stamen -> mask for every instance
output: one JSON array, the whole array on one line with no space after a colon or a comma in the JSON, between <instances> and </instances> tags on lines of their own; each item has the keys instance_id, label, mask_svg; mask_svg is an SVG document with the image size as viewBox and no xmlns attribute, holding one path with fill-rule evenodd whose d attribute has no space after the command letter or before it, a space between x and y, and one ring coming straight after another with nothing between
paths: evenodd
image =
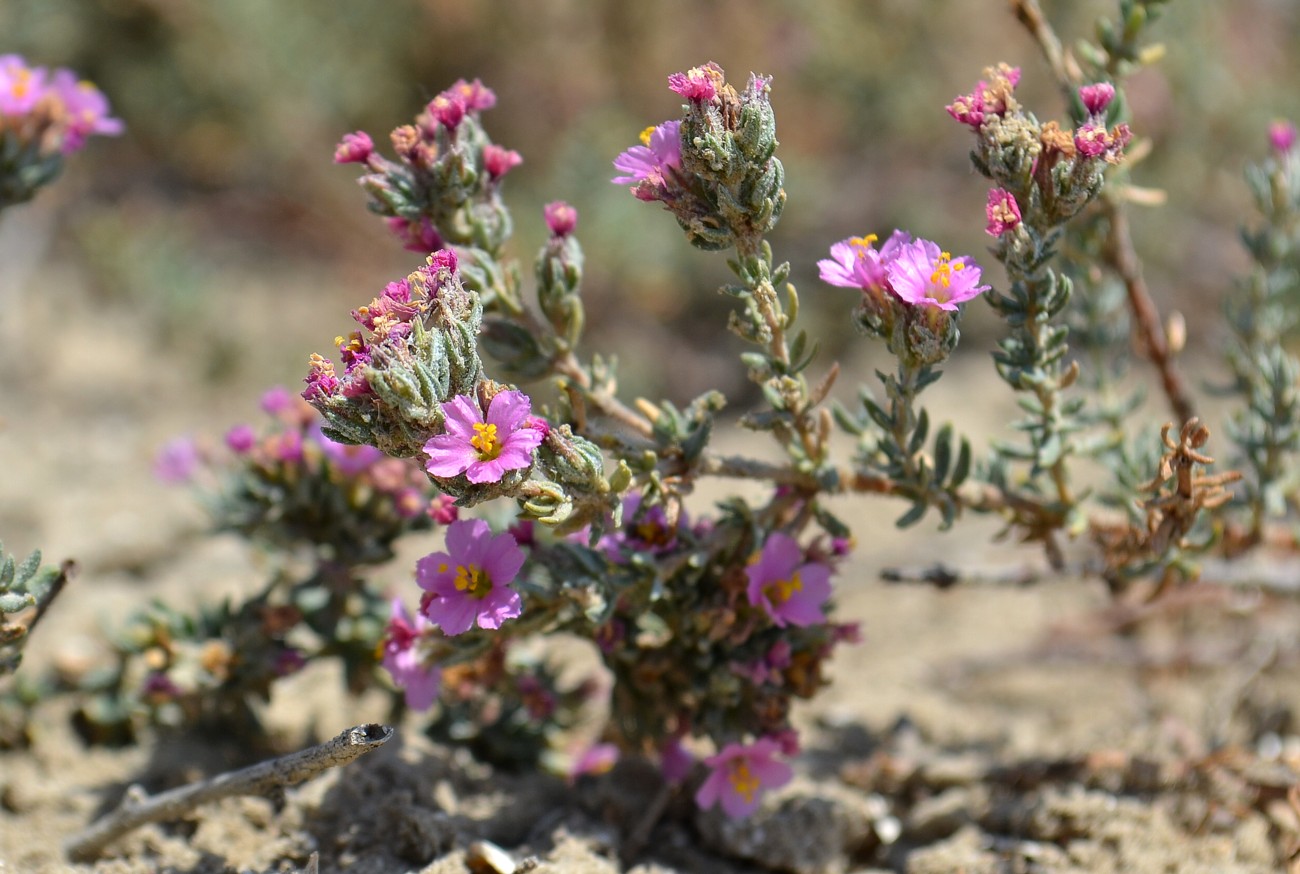
<instances>
[{"instance_id":1,"label":"stamen","mask_svg":"<svg viewBox=\"0 0 1300 874\"><path fill-rule=\"evenodd\" d=\"M482 460L493 460L501 453L502 445L498 438L496 424L475 422L473 426L476 435L470 438L470 443L478 452Z\"/></svg>"},{"instance_id":2,"label":"stamen","mask_svg":"<svg viewBox=\"0 0 1300 874\"><path fill-rule=\"evenodd\" d=\"M761 781L751 770L747 761L743 760L734 760L729 767L728 779L736 793L742 796L746 803L752 802L756 793L761 785Z\"/></svg>"},{"instance_id":3,"label":"stamen","mask_svg":"<svg viewBox=\"0 0 1300 874\"><path fill-rule=\"evenodd\" d=\"M656 129L653 125L646 128L640 133L639 138L643 146L649 146L651 136Z\"/></svg>"},{"instance_id":4,"label":"stamen","mask_svg":"<svg viewBox=\"0 0 1300 874\"><path fill-rule=\"evenodd\" d=\"M479 565L457 565L454 584L457 591L464 592L471 597L484 598L492 588L490 579Z\"/></svg>"}]
</instances>

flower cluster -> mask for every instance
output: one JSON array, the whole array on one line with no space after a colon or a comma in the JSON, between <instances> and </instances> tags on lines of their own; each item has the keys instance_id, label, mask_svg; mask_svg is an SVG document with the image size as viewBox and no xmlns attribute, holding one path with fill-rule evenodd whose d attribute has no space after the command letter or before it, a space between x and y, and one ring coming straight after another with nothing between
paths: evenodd
<instances>
[{"instance_id":1,"label":"flower cluster","mask_svg":"<svg viewBox=\"0 0 1300 874\"><path fill-rule=\"evenodd\" d=\"M713 62L669 77L669 88L687 100L683 119L666 121L641 133L642 145L627 150L613 162L621 174L612 182L628 185L639 200L662 202L675 216L692 244L710 250L736 246L747 252L757 251L759 241L775 224L784 206L784 169L776 156L775 118L769 100L770 83L768 78L752 74L743 92L726 83L724 70Z\"/></svg>"},{"instance_id":2,"label":"flower cluster","mask_svg":"<svg viewBox=\"0 0 1300 874\"><path fill-rule=\"evenodd\" d=\"M93 84L79 79L71 70L60 68L51 72L44 67L30 66L19 54L0 55L0 209L30 199L38 188L52 180L62 168L62 158L81 149L91 135L118 135L125 129L121 120L111 117L107 99Z\"/></svg>"},{"instance_id":3,"label":"flower cluster","mask_svg":"<svg viewBox=\"0 0 1300 874\"><path fill-rule=\"evenodd\" d=\"M174 440L162 447L155 461L155 473L166 482L197 480L207 467L215 491L211 503L217 526L244 533L251 538L289 548L306 545L335 560L366 563L388 559L396 538L446 518L447 508L414 462L390 457L370 446L344 444L327 437L317 412L283 388L267 390L260 405L270 422L260 429L244 423L230 427L224 436L224 453L203 450L187 437Z\"/></svg>"},{"instance_id":4,"label":"flower cluster","mask_svg":"<svg viewBox=\"0 0 1300 874\"><path fill-rule=\"evenodd\" d=\"M394 457L414 457L443 425L442 404L456 395L475 392L482 378L476 338L482 311L478 296L462 287L456 253L445 248L428 256L426 264L399 281L391 283L368 304L351 312L360 329L335 339L343 371L341 376L332 360L313 353L302 397L326 417L326 433L342 442L371 445Z\"/></svg>"},{"instance_id":5,"label":"flower cluster","mask_svg":"<svg viewBox=\"0 0 1300 874\"><path fill-rule=\"evenodd\" d=\"M376 150L372 138L364 132L347 133L336 148L334 162L360 164L368 171L358 180L370 196L370 209L382 216L407 249L425 254L446 246L477 247L495 253L510 233L510 218L498 195L503 177L522 162L520 154L491 142L480 124L480 113L496 105L496 95L478 80L460 80L431 100L413 122L394 129L390 138L397 161L386 159Z\"/></svg>"},{"instance_id":6,"label":"flower cluster","mask_svg":"<svg viewBox=\"0 0 1300 874\"><path fill-rule=\"evenodd\" d=\"M851 238L835 243L830 250L831 257L818 262L821 279L832 285L860 289L864 295L856 313L859 326L869 334L885 338L895 355L929 365L946 359L957 342L958 305L971 300L990 287L980 284L981 269L968 255L956 258L931 241L913 238L902 230L896 232L877 250L875 235Z\"/></svg>"},{"instance_id":7,"label":"flower cluster","mask_svg":"<svg viewBox=\"0 0 1300 874\"><path fill-rule=\"evenodd\" d=\"M999 237L1017 228L1024 213L1041 214L1045 220L1057 225L1073 216L1101 189L1104 166L1118 164L1133 134L1126 123L1108 126L1114 106L1115 87L1106 81L1078 88L1078 104L1084 116L1073 130L1065 130L1055 120L1040 124L1033 116L1026 113L1013 94L1021 76L1019 69L1002 64L985 70L985 76L970 93L958 96L946 107L948 114L975 132L979 143L974 156L978 166L995 182L988 201L988 233Z\"/></svg>"}]
</instances>

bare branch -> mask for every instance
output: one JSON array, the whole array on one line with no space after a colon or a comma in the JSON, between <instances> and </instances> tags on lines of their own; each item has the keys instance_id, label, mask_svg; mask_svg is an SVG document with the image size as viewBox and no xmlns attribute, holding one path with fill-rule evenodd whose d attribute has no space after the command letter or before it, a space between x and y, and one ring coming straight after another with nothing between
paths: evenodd
<instances>
[{"instance_id":1,"label":"bare branch","mask_svg":"<svg viewBox=\"0 0 1300 874\"><path fill-rule=\"evenodd\" d=\"M391 727L378 724L368 724L350 728L328 742L275 759L151 796L129 792L120 807L65 843L65 853L72 861L87 862L95 860L107 844L141 825L179 817L197 806L226 797L264 795L277 788L305 781L328 769L344 765L386 743L395 733Z\"/></svg>"}]
</instances>

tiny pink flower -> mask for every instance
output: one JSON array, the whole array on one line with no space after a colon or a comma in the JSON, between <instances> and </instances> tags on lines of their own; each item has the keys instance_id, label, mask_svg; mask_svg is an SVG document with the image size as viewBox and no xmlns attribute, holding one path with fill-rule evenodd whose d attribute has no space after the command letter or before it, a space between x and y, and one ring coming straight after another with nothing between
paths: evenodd
<instances>
[{"instance_id":1,"label":"tiny pink flower","mask_svg":"<svg viewBox=\"0 0 1300 874\"><path fill-rule=\"evenodd\" d=\"M545 221L553 236L560 237L567 237L575 231L578 218L577 210L566 202L562 201L556 201L545 205L544 210Z\"/></svg>"},{"instance_id":2,"label":"tiny pink flower","mask_svg":"<svg viewBox=\"0 0 1300 874\"><path fill-rule=\"evenodd\" d=\"M493 108L497 102L497 97L493 91L476 78L471 83L461 78L449 88L447 92L457 95L463 102L467 110L477 112Z\"/></svg>"},{"instance_id":3,"label":"tiny pink flower","mask_svg":"<svg viewBox=\"0 0 1300 874\"><path fill-rule=\"evenodd\" d=\"M66 115L64 137L61 149L65 155L79 150L90 135L104 135L115 136L123 133L124 125L121 120L109 116L109 105L106 97L90 82L79 80L71 70L60 69L55 72L49 89L63 104Z\"/></svg>"},{"instance_id":4,"label":"tiny pink flower","mask_svg":"<svg viewBox=\"0 0 1300 874\"><path fill-rule=\"evenodd\" d=\"M468 108L464 98L460 94L450 91L445 91L432 99L427 107L427 111L434 121L451 131L455 131L463 119Z\"/></svg>"},{"instance_id":5,"label":"tiny pink flower","mask_svg":"<svg viewBox=\"0 0 1300 874\"><path fill-rule=\"evenodd\" d=\"M1268 132L1270 144L1277 153L1284 155L1292 151L1297 141L1297 128L1293 123L1283 120L1276 120L1269 125Z\"/></svg>"},{"instance_id":6,"label":"tiny pink flower","mask_svg":"<svg viewBox=\"0 0 1300 874\"><path fill-rule=\"evenodd\" d=\"M612 770L621 755L618 747L611 743L597 743L589 746L578 755L569 767L566 780L571 784L583 776L596 776L607 773Z\"/></svg>"},{"instance_id":7,"label":"tiny pink flower","mask_svg":"<svg viewBox=\"0 0 1300 874\"><path fill-rule=\"evenodd\" d=\"M382 451L372 446L346 444L335 441L326 436L317 425L312 435L323 454L337 471L345 476L355 476L370 468L377 462L387 457Z\"/></svg>"},{"instance_id":8,"label":"tiny pink flower","mask_svg":"<svg viewBox=\"0 0 1300 874\"><path fill-rule=\"evenodd\" d=\"M345 134L336 149L334 155L334 162L338 164L367 162L374 152L374 144L370 136L364 130Z\"/></svg>"},{"instance_id":9,"label":"tiny pink flower","mask_svg":"<svg viewBox=\"0 0 1300 874\"><path fill-rule=\"evenodd\" d=\"M671 90L694 103L704 103L710 101L716 96L718 87L724 82L723 70L715 63L709 62L701 67L692 68L684 73L679 72L668 76L668 82Z\"/></svg>"},{"instance_id":10,"label":"tiny pink flower","mask_svg":"<svg viewBox=\"0 0 1300 874\"><path fill-rule=\"evenodd\" d=\"M732 818L744 818L757 809L765 792L783 786L793 778L793 771L789 765L774 759L780 748L777 740L762 738L749 745L734 743L728 744L717 754L708 758L703 762L712 770L694 797L698 806L705 810L719 804L726 815Z\"/></svg>"},{"instance_id":11,"label":"tiny pink flower","mask_svg":"<svg viewBox=\"0 0 1300 874\"><path fill-rule=\"evenodd\" d=\"M421 216L417 222L399 216L387 217L385 221L391 231L402 241L404 250L426 254L444 247L444 243L432 221L426 216Z\"/></svg>"},{"instance_id":12,"label":"tiny pink flower","mask_svg":"<svg viewBox=\"0 0 1300 874\"><path fill-rule=\"evenodd\" d=\"M994 188L989 191L986 208L986 216L988 223L985 232L992 236L998 237L1019 225L1022 219L1020 207L1012 193L1002 188Z\"/></svg>"},{"instance_id":13,"label":"tiny pink flower","mask_svg":"<svg viewBox=\"0 0 1300 874\"><path fill-rule=\"evenodd\" d=\"M423 605L424 616L440 626L445 635L456 636L475 626L485 629L498 629L506 620L519 616L522 610L521 595L509 586L522 568L525 555L508 533L493 535L487 523L479 519L457 521L447 527L445 552L435 552L419 560L416 571L417 583L429 593Z\"/></svg>"},{"instance_id":14,"label":"tiny pink flower","mask_svg":"<svg viewBox=\"0 0 1300 874\"><path fill-rule=\"evenodd\" d=\"M1090 115L1100 115L1112 101L1116 93L1113 85L1105 82L1079 87L1079 97Z\"/></svg>"},{"instance_id":15,"label":"tiny pink flower","mask_svg":"<svg viewBox=\"0 0 1300 874\"><path fill-rule=\"evenodd\" d=\"M778 531L769 537L756 561L745 570L749 580L747 592L750 603L763 608L777 626L808 626L825 620L822 607L831 594L829 567L822 563L805 561L804 554L796 540Z\"/></svg>"},{"instance_id":16,"label":"tiny pink flower","mask_svg":"<svg viewBox=\"0 0 1300 874\"><path fill-rule=\"evenodd\" d=\"M449 477L464 474L471 483L499 482L506 471L528 468L533 462L533 452L542 442L542 432L526 425L531 411L531 402L527 395L515 390L501 391L491 400L486 416L480 413L477 402L468 395L459 395L444 404L445 432L429 439L423 448L427 455L426 470L435 477Z\"/></svg>"},{"instance_id":17,"label":"tiny pink flower","mask_svg":"<svg viewBox=\"0 0 1300 874\"><path fill-rule=\"evenodd\" d=\"M224 438L227 447L233 452L239 455L247 454L255 446L256 438L253 428L247 424L238 424L228 430Z\"/></svg>"},{"instance_id":18,"label":"tiny pink flower","mask_svg":"<svg viewBox=\"0 0 1300 874\"><path fill-rule=\"evenodd\" d=\"M47 70L39 67L30 68L21 56L14 54L0 55L0 116L15 116L27 114L46 93L45 79Z\"/></svg>"},{"instance_id":19,"label":"tiny pink flower","mask_svg":"<svg viewBox=\"0 0 1300 874\"><path fill-rule=\"evenodd\" d=\"M341 383L336 374L333 362L314 352L309 360L309 373L304 381L307 387L301 392L301 397L310 403L322 402L333 396L340 391ZM263 409L267 409L264 402Z\"/></svg>"},{"instance_id":20,"label":"tiny pink flower","mask_svg":"<svg viewBox=\"0 0 1300 874\"><path fill-rule=\"evenodd\" d=\"M484 169L492 180L499 180L511 170L524 162L518 151L506 149L496 144L490 143L483 148L483 155Z\"/></svg>"},{"instance_id":21,"label":"tiny pink flower","mask_svg":"<svg viewBox=\"0 0 1300 874\"><path fill-rule=\"evenodd\" d=\"M625 174L614 178L613 183L640 187L642 183L663 188L669 172L681 167L680 120L671 120L641 132L642 145L633 147L620 154L614 161L615 168Z\"/></svg>"},{"instance_id":22,"label":"tiny pink flower","mask_svg":"<svg viewBox=\"0 0 1300 874\"><path fill-rule=\"evenodd\" d=\"M300 463L304 458L303 442L301 433L296 430L290 430L269 438L266 442L267 449L272 457L284 463Z\"/></svg>"},{"instance_id":23,"label":"tiny pink flower","mask_svg":"<svg viewBox=\"0 0 1300 874\"><path fill-rule=\"evenodd\" d=\"M449 525L457 520L459 509L455 504L455 499L446 494L437 496L430 501L426 510L427 515L436 523L442 525Z\"/></svg>"},{"instance_id":24,"label":"tiny pink flower","mask_svg":"<svg viewBox=\"0 0 1300 874\"><path fill-rule=\"evenodd\" d=\"M288 389L282 386L273 386L262 394L259 403L261 410L269 415L275 416L290 410L293 404L293 398Z\"/></svg>"},{"instance_id":25,"label":"tiny pink flower","mask_svg":"<svg viewBox=\"0 0 1300 874\"><path fill-rule=\"evenodd\" d=\"M191 437L184 436L171 439L159 449L154 459L153 470L154 475L159 481L169 484L177 484L189 481L195 474L201 462L201 455L196 443Z\"/></svg>"},{"instance_id":26,"label":"tiny pink flower","mask_svg":"<svg viewBox=\"0 0 1300 874\"><path fill-rule=\"evenodd\" d=\"M958 304L972 299L988 289L988 285L978 285L981 275L980 269L971 258L964 256L954 260L949 253L940 250L937 244L927 240L918 239L901 247L897 255L886 267L890 287L903 301L916 306L932 306L951 311L957 310Z\"/></svg>"},{"instance_id":27,"label":"tiny pink flower","mask_svg":"<svg viewBox=\"0 0 1300 874\"><path fill-rule=\"evenodd\" d=\"M437 696L441 679L441 671L436 667L424 665L418 650L418 640L433 626L426 617L418 612L413 618L398 598L392 601L392 612L383 643L382 665L389 673L395 685L404 690L407 705L416 711L428 710Z\"/></svg>"},{"instance_id":28,"label":"tiny pink flower","mask_svg":"<svg viewBox=\"0 0 1300 874\"><path fill-rule=\"evenodd\" d=\"M403 519L415 519L425 512L427 503L424 492L420 488L413 486L408 486L399 490L392 495L394 511Z\"/></svg>"}]
</instances>

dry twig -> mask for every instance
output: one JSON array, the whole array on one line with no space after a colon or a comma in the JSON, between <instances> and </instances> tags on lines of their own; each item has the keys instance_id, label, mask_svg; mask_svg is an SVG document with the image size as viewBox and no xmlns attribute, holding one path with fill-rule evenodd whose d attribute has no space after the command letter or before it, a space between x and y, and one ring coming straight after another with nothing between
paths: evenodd
<instances>
[{"instance_id":1,"label":"dry twig","mask_svg":"<svg viewBox=\"0 0 1300 874\"><path fill-rule=\"evenodd\" d=\"M143 824L175 818L202 804L227 797L264 795L273 790L307 780L328 769L344 765L386 743L394 734L392 727L376 724L352 727L326 743L149 797L138 787L132 787L118 809L94 823L65 844L65 851L70 860L81 862L93 861L110 842Z\"/></svg>"}]
</instances>

